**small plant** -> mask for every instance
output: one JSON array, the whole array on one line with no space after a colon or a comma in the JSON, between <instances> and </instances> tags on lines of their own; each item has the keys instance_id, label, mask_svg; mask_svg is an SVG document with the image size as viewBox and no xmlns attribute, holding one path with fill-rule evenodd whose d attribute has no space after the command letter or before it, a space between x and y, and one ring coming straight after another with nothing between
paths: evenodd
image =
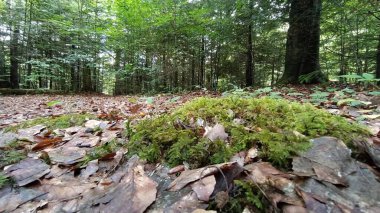
<instances>
[{"instance_id":1,"label":"small plant","mask_svg":"<svg viewBox=\"0 0 380 213\"><path fill-rule=\"evenodd\" d=\"M301 75L300 75L298 79L299 83L304 84L313 83L317 82L321 83L326 81L326 77L323 75L321 71L318 70L307 74Z\"/></svg>"},{"instance_id":2,"label":"small plant","mask_svg":"<svg viewBox=\"0 0 380 213\"><path fill-rule=\"evenodd\" d=\"M355 82L362 82L366 88L367 87L370 85L377 87L376 86L376 82L379 82L380 80L380 79L376 79L374 74L370 73L364 73L360 75L356 74L341 75L337 77L339 77L345 79L349 81L351 80Z\"/></svg>"},{"instance_id":3,"label":"small plant","mask_svg":"<svg viewBox=\"0 0 380 213\"><path fill-rule=\"evenodd\" d=\"M327 92L315 91L314 93L310 94L311 100L309 100L313 103L320 104L322 102L324 102L328 100L328 96L331 94Z\"/></svg>"}]
</instances>

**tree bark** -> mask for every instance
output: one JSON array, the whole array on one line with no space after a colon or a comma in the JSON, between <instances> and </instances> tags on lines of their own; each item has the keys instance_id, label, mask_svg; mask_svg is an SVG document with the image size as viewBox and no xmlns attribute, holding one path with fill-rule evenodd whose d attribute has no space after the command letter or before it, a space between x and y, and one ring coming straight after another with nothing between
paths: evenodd
<instances>
[{"instance_id":1,"label":"tree bark","mask_svg":"<svg viewBox=\"0 0 380 213\"><path fill-rule=\"evenodd\" d=\"M380 79L380 34L378 37L377 55L376 60L376 78L379 79ZM378 82L378 85L380 85L380 82Z\"/></svg>"},{"instance_id":2,"label":"tree bark","mask_svg":"<svg viewBox=\"0 0 380 213\"><path fill-rule=\"evenodd\" d=\"M246 86L248 87L253 86L254 79L253 74L254 76L253 69L253 53L252 34L252 19L253 1L251 0L249 1L249 5L250 13L248 23L248 30L247 35L248 33L247 42L247 53L246 72Z\"/></svg>"},{"instance_id":3,"label":"tree bark","mask_svg":"<svg viewBox=\"0 0 380 213\"><path fill-rule=\"evenodd\" d=\"M199 77L199 85L202 89L204 86L204 82L205 66L205 40L204 36L202 36L201 43L201 50L200 55L201 53L200 64L200 68L199 72L200 70Z\"/></svg>"},{"instance_id":4,"label":"tree bark","mask_svg":"<svg viewBox=\"0 0 380 213\"><path fill-rule=\"evenodd\" d=\"M285 70L282 78L279 82L284 83L299 83L299 76L316 72L317 74L312 76L307 83L315 83L322 80L322 74L318 71L320 70L319 61L320 28L321 6L322 8L321 0L292 0L289 17L289 28L287 36L285 64Z\"/></svg>"},{"instance_id":5,"label":"tree bark","mask_svg":"<svg viewBox=\"0 0 380 213\"><path fill-rule=\"evenodd\" d=\"M116 72L115 77L116 77L115 82L114 94L117 95L122 95L123 93L123 89L122 91L124 80L122 78L120 71L121 52L121 49L117 49L115 52L115 59L114 68Z\"/></svg>"},{"instance_id":6,"label":"tree bark","mask_svg":"<svg viewBox=\"0 0 380 213\"><path fill-rule=\"evenodd\" d=\"M19 34L19 30L16 26L12 32L12 36L10 46L10 81L11 87L12 89L16 89L19 88L19 75L18 70L19 66L18 55L18 44Z\"/></svg>"}]
</instances>

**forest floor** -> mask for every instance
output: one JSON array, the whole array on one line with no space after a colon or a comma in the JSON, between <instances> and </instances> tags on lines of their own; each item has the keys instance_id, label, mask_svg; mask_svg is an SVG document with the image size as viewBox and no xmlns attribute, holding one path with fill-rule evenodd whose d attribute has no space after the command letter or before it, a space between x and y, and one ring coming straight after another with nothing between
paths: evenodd
<instances>
[{"instance_id":1,"label":"forest floor","mask_svg":"<svg viewBox=\"0 0 380 213\"><path fill-rule=\"evenodd\" d=\"M317 86L311 87L287 87L277 89L265 88L254 90L235 90L223 93L201 91L171 95L143 96L51 95L0 96L0 166L3 170L0 174L0 212L204 212L208 211L233 212L275 212L279 210L286 212L380 212L380 106L380 92L342 86ZM253 146L236 153L227 161L193 168L192 162L184 162L171 167L162 160L158 162L146 162L141 155L129 155L128 144L133 134L138 135L134 127L144 121L171 114L175 110L199 97L251 99L265 97L276 100L284 99L300 103L309 103L335 116L343 117L349 125L359 123L367 128L368 134L357 140L348 148L345 143L331 135L317 134L306 151L295 154L290 159L292 167L280 166L260 155L264 146ZM231 135L221 124L192 124L208 122L206 118L199 118L196 122L171 121L187 131L197 125L202 131L201 137L211 141L230 141ZM297 131L292 132L302 139L307 137ZM243 123L242 118L232 120ZM327 129L334 126L322 126ZM234 110L226 109L228 113ZM260 132L261 128L253 130Z\"/></svg>"}]
</instances>

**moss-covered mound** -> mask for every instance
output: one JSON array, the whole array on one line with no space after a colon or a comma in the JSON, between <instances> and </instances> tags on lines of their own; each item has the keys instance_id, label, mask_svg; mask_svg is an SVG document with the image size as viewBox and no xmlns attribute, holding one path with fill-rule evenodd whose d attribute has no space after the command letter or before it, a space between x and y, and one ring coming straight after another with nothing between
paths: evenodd
<instances>
[{"instance_id":1,"label":"moss-covered mound","mask_svg":"<svg viewBox=\"0 0 380 213\"><path fill-rule=\"evenodd\" d=\"M232 155L240 151L249 149L254 146L258 148L260 157L271 162L285 166L293 155L308 148L310 144L309 139L320 136L333 136L341 139L350 145L353 139L369 134L365 128L355 123L350 123L341 117L332 115L324 110L318 109L309 104L302 104L281 100L276 100L267 98L257 99L244 99L243 98L200 98L188 103L171 114L143 121L136 126L130 139L129 148L129 154L137 154L151 162L165 160L171 165L177 165L185 161L193 167L198 167L214 163L218 163L229 160ZM197 120L204 120L210 127L217 123L224 126L229 136L227 141L211 141L203 136L204 128L197 125Z\"/></svg>"}]
</instances>

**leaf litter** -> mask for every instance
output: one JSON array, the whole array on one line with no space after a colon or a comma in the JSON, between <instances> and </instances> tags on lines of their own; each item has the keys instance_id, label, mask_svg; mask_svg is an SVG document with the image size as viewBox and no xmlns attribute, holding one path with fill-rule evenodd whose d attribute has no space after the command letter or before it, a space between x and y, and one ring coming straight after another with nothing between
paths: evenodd
<instances>
[{"instance_id":1,"label":"leaf litter","mask_svg":"<svg viewBox=\"0 0 380 213\"><path fill-rule=\"evenodd\" d=\"M371 127L373 136L365 142L361 141L357 144L371 157L374 163L372 167L357 161L351 157L351 151L343 142L331 137L314 138L311 149L299 156L294 157L292 171L280 171L267 162L261 162L257 155L258 147L253 147L235 155L230 162L189 170L185 163L171 169L159 163L150 167L136 156L129 159L122 158L128 150L111 152L96 159L91 160L82 165L87 154L94 148L105 145L112 141L124 139L125 122L146 119L168 112L174 106L200 96L216 96L216 93L191 93L184 96L165 96L136 98L136 102L129 102L127 97L90 96L85 98L81 96L35 96L1 97L0 127L13 126L20 122L38 117L55 116L64 114L88 112L97 115L100 120L88 119L83 126L75 126L47 131L45 125L37 125L21 129L16 133L0 133L1 137L0 149L7 148L9 144L22 140L31 144L24 147L29 150L28 158L4 168L5 175L12 178L16 187L7 186L0 190L0 211L9 212L35 211L40 212L84 212L204 212L209 203L216 202L219 207L225 206L233 197L233 193L236 189L235 180L242 180L255 186L274 208L286 212L306 212L353 211L380 212L380 189L378 172L373 167L379 167L378 158L380 121L377 107L368 103L375 98L360 92L348 98L365 102L359 107L346 106L354 101L340 101L328 100L320 102L317 106L339 114L350 120L355 120ZM212 141L220 140L227 141L229 137L222 125L207 126L206 122L198 118L197 123L206 130L202 135ZM298 95L280 93L283 97L302 102L311 91L302 90Z\"/></svg>"}]
</instances>

